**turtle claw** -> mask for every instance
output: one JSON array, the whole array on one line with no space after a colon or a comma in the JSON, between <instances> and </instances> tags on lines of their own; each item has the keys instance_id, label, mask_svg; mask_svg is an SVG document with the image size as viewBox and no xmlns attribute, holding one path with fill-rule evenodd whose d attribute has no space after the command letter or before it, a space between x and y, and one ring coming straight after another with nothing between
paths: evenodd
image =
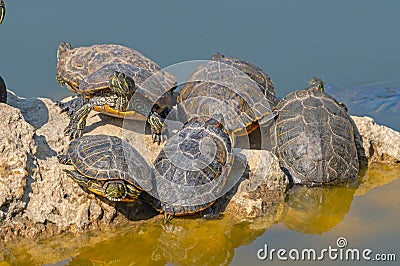
<instances>
[{"instance_id":1,"label":"turtle claw","mask_svg":"<svg viewBox=\"0 0 400 266\"><path fill-rule=\"evenodd\" d=\"M158 143L156 144L160 145L163 139L162 136L162 134L158 134L154 133L152 135L153 143Z\"/></svg>"},{"instance_id":2,"label":"turtle claw","mask_svg":"<svg viewBox=\"0 0 400 266\"><path fill-rule=\"evenodd\" d=\"M174 216L173 215L168 213L164 213L164 224L166 224L170 223Z\"/></svg>"},{"instance_id":3,"label":"turtle claw","mask_svg":"<svg viewBox=\"0 0 400 266\"><path fill-rule=\"evenodd\" d=\"M85 104L86 102L84 98L80 96L77 96L66 102L63 102L57 101L56 104L61 109L60 113L65 113L70 117L74 115L76 111L77 111L82 108Z\"/></svg>"}]
</instances>

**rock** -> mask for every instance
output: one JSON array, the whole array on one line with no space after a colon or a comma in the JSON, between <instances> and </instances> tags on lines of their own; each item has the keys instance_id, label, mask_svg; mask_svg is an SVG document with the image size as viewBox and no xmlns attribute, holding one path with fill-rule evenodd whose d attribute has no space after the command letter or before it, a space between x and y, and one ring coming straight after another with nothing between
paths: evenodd
<instances>
[{"instance_id":1,"label":"rock","mask_svg":"<svg viewBox=\"0 0 400 266\"><path fill-rule=\"evenodd\" d=\"M369 163L373 162L392 163L400 163L400 133L392 129L385 126L376 124L372 118L368 117L361 117L351 116L355 123L362 138L362 146L364 149L366 157Z\"/></svg>"},{"instance_id":2,"label":"rock","mask_svg":"<svg viewBox=\"0 0 400 266\"><path fill-rule=\"evenodd\" d=\"M56 155L66 150L69 140L62 134L69 121L68 116L59 113L59 109L51 100L39 98L26 99L20 98L8 91L8 105L0 104L0 121L2 129L0 139L0 147L2 154L0 161L0 239L8 239L21 236L28 237L47 236L64 232L74 232L96 228L103 229L116 225L129 223L133 220L148 219L157 214L148 204L138 201L131 203L121 203L111 202L86 191L66 176L63 171L67 166L59 164ZM273 217L280 212L288 185L288 180L280 169L277 158L268 151L260 150L239 149L235 152L238 159L232 172L241 171L247 166L246 171L234 188L216 202L215 207L223 210L226 215L233 216L237 219L252 219L256 217ZM383 126L376 125L371 118L352 117L360 133L359 148L364 147L366 158L370 161L399 162L400 134ZM87 119L86 134L103 134L122 137L122 120L92 112ZM152 143L151 136L129 131L130 140L150 164L155 159L162 147ZM134 127L144 127L144 122L132 122Z\"/></svg>"},{"instance_id":3,"label":"rock","mask_svg":"<svg viewBox=\"0 0 400 266\"><path fill-rule=\"evenodd\" d=\"M0 138L0 148L1 152L0 163L0 221L9 221L14 217L22 214L27 205L28 201L29 188L31 181L30 177L32 173L29 172L35 165L34 159L32 155L35 151L36 147L33 140L34 132L34 128L25 121L19 109L4 104L0 104L0 121L1 125Z\"/></svg>"}]
</instances>

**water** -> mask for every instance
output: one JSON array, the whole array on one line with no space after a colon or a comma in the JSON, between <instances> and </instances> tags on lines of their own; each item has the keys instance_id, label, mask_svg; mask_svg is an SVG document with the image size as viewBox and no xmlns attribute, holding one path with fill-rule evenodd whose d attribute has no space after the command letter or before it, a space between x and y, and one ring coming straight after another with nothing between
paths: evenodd
<instances>
[{"instance_id":1,"label":"water","mask_svg":"<svg viewBox=\"0 0 400 266\"><path fill-rule=\"evenodd\" d=\"M187 60L208 59L216 52L249 60L269 73L275 83L277 94L282 97L291 90L304 88L311 76L320 77L335 89L329 92L343 97L352 114L373 116L380 122L399 130L399 110L394 108L399 98L394 97L392 107L376 112L377 106L357 102L357 95L379 97L380 88L399 89L400 57L400 23L398 13L400 1L334 1L330 2L312 1L203 1L199 2L170 0L166 1L53 1L6 1L7 11L5 21L0 26L0 74L5 80L9 89L24 97L48 97L56 100L71 94L68 90L59 86L55 79L56 52L59 41L68 41L74 46L102 43L118 43L137 49L164 67ZM271 261L259 261L256 256L257 250L267 244L274 248L312 247L316 248L334 246L339 235L346 237L351 247L366 248L382 252L397 252L400 236L397 225L400 220L398 212L400 183L397 179L400 175L398 168L391 169L385 166L369 169L359 188L335 188L315 191L309 198L321 201L321 205L314 205L312 212L306 213L295 200L295 194L283 207L281 215L274 220L269 217L263 217L251 222L237 222L228 217L215 221L205 221L197 219L175 219L171 227L163 227L159 220L143 222L127 228L78 236L65 236L36 243L21 241L3 251L0 265L56 263L60 265L126 265L130 262L142 262L153 265L176 264L189 265L193 264L272 265ZM349 94L350 88L365 88L366 84L371 90L351 90L359 93Z\"/></svg>"},{"instance_id":2,"label":"water","mask_svg":"<svg viewBox=\"0 0 400 266\"><path fill-rule=\"evenodd\" d=\"M399 191L400 187L400 168L393 166L374 164L367 170L357 182L343 186L323 188L297 189L290 193L287 201L278 208L277 214L273 217L267 216L248 221L241 221L226 216L220 220L207 220L188 218L175 218L171 224L163 225L161 216L147 221L137 222L125 227L104 232L93 232L86 234L61 236L37 242L23 241L9 245L0 252L4 260L0 265L39 265L43 264L72 265L204 265L285 265L275 257L274 261L257 259L257 252L266 244L271 248L299 249L312 248L319 251L330 246L337 248L336 240L340 237L346 238L347 248L370 249L375 253L392 253L399 257L398 243L400 236L398 229L400 218L398 207L400 203ZM332 261L326 258L323 263L334 264L344 263L340 261ZM305 261L304 263L315 265L321 262ZM358 265L365 265L365 261L354 261Z\"/></svg>"},{"instance_id":3,"label":"water","mask_svg":"<svg viewBox=\"0 0 400 266\"><path fill-rule=\"evenodd\" d=\"M328 83L344 88L377 82L397 79L400 72L400 34L400 26L398 14L400 3L394 0L381 3L371 0L360 2L338 1L333 2L309 1L210 1L192 2L172 0L165 1L159 0L141 1L133 3L99 0L95 2L73 0L58 2L49 0L35 1L14 1L8 0L6 17L0 28L0 73L5 79L9 88L24 97L42 96L57 99L70 94L65 88L61 88L55 80L56 50L60 41L68 41L74 46L102 43L118 43L137 49L164 67L182 61L198 59L209 59L212 54L219 52L246 59L261 67L270 74L277 88L277 93L281 96L295 89L303 88L312 75L323 78Z\"/></svg>"}]
</instances>

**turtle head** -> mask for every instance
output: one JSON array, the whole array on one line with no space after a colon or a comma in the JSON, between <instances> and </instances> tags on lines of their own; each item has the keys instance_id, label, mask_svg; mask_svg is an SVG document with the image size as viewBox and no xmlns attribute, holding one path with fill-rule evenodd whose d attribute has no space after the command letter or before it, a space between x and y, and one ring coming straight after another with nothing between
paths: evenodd
<instances>
[{"instance_id":1,"label":"turtle head","mask_svg":"<svg viewBox=\"0 0 400 266\"><path fill-rule=\"evenodd\" d=\"M312 77L310 81L309 80L308 89L309 89L317 91L322 91L320 92L324 91L324 84L323 86L324 82L320 79L315 77Z\"/></svg>"},{"instance_id":2,"label":"turtle head","mask_svg":"<svg viewBox=\"0 0 400 266\"><path fill-rule=\"evenodd\" d=\"M121 180L112 180L107 182L106 182L103 187L104 190L104 194L106 198L112 201L116 201L131 202L135 201L139 196L141 191L132 185L126 183Z\"/></svg>"},{"instance_id":3,"label":"turtle head","mask_svg":"<svg viewBox=\"0 0 400 266\"><path fill-rule=\"evenodd\" d=\"M109 77L109 88L113 91L120 95L123 95L132 96L135 91L136 85L133 79L123 73L116 71Z\"/></svg>"},{"instance_id":4,"label":"turtle head","mask_svg":"<svg viewBox=\"0 0 400 266\"><path fill-rule=\"evenodd\" d=\"M71 44L68 43L63 41L59 44L57 52L57 61L58 61L62 58L66 51L71 50L72 48Z\"/></svg>"}]
</instances>

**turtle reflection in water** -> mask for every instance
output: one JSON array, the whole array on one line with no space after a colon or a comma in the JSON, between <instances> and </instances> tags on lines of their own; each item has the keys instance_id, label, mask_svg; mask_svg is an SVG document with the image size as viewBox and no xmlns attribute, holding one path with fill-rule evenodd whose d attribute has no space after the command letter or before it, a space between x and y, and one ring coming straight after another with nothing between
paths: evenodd
<instances>
[{"instance_id":1,"label":"turtle reflection in water","mask_svg":"<svg viewBox=\"0 0 400 266\"><path fill-rule=\"evenodd\" d=\"M313 187L297 186L291 189L288 195L287 208L286 212L281 222L288 228L295 231L310 234L319 234L330 230L343 220L350 208L357 185L356 182L350 182L349 186L344 185L320 187Z\"/></svg>"},{"instance_id":2,"label":"turtle reflection in water","mask_svg":"<svg viewBox=\"0 0 400 266\"><path fill-rule=\"evenodd\" d=\"M321 80L313 78L307 89L293 92L282 99L276 106L278 113L274 130L275 152L280 161L281 166L295 184L316 185L336 183L354 178L358 174L359 164L355 141L353 124L345 108L332 97L324 93L323 84Z\"/></svg>"}]
</instances>

